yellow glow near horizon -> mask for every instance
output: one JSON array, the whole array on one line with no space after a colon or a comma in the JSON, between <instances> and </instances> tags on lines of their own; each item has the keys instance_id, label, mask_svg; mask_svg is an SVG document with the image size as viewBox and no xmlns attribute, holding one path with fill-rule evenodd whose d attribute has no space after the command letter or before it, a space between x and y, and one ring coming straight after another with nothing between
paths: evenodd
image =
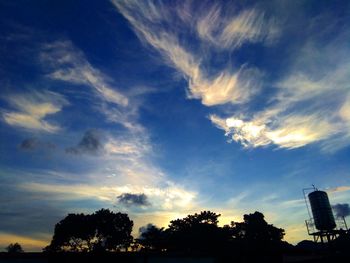
<instances>
[{"instance_id":1,"label":"yellow glow near horizon","mask_svg":"<svg viewBox=\"0 0 350 263\"><path fill-rule=\"evenodd\" d=\"M13 235L15 234L0 233L0 250L4 250L8 245L12 243L16 243L16 242L20 244L25 252L40 251L42 251L43 248L48 245L50 241L50 237L40 239L38 238L33 238L29 236Z\"/></svg>"}]
</instances>

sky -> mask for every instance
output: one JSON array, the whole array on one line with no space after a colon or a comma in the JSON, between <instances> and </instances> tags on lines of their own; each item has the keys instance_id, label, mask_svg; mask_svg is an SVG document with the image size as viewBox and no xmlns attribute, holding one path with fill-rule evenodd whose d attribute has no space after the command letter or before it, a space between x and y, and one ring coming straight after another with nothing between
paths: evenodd
<instances>
[{"instance_id":1,"label":"sky","mask_svg":"<svg viewBox=\"0 0 350 263\"><path fill-rule=\"evenodd\" d=\"M166 227L170 220L205 210L221 213L220 225L243 220L243 214L261 211L268 222L286 230L285 240L294 244L308 238L304 222L308 217L302 190L313 185L328 192L331 204L347 204L350 198L350 1L275 0L267 1L150 1L120 0L104 1L36 0L1 0L0 8L0 250L12 242L20 242L26 251L39 251L50 242L55 225L69 213L91 213L102 208L127 213L134 222L134 236L137 237L139 228L149 223Z\"/></svg>"}]
</instances>

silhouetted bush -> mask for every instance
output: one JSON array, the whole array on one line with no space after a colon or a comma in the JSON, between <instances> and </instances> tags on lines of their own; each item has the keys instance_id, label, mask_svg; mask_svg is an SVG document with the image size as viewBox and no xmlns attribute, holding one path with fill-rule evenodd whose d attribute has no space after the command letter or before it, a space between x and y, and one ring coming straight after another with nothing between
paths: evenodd
<instances>
[{"instance_id":1,"label":"silhouetted bush","mask_svg":"<svg viewBox=\"0 0 350 263\"><path fill-rule=\"evenodd\" d=\"M22 253L24 252L21 245L18 243L12 243L6 247L6 251L9 253Z\"/></svg>"}]
</instances>

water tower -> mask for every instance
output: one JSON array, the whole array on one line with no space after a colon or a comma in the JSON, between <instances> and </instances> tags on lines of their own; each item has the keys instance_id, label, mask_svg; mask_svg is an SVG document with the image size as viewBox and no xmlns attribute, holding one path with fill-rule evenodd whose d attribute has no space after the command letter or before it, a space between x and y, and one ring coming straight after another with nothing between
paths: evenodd
<instances>
[{"instance_id":1,"label":"water tower","mask_svg":"<svg viewBox=\"0 0 350 263\"><path fill-rule=\"evenodd\" d=\"M309 219L305 221L307 229L309 235L313 236L315 242L321 241L323 244L325 241L329 242L335 239L339 234L341 230L336 228L337 226L329 200L327 193L325 191L321 191L314 187L312 188L307 188L303 189L304 196L309 216ZM312 212L310 214L310 207Z\"/></svg>"},{"instance_id":2,"label":"water tower","mask_svg":"<svg viewBox=\"0 0 350 263\"><path fill-rule=\"evenodd\" d=\"M313 217L315 226L317 230L322 231L330 231L336 228L336 225L334 217L327 193L323 191L317 190L314 191L308 194L308 198L310 203Z\"/></svg>"}]
</instances>

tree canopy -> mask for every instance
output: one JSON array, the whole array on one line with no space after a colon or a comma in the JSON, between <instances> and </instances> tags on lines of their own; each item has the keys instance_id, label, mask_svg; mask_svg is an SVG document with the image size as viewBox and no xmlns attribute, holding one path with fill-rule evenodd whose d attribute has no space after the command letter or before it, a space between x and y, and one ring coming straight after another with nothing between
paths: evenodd
<instances>
[{"instance_id":1,"label":"tree canopy","mask_svg":"<svg viewBox=\"0 0 350 263\"><path fill-rule=\"evenodd\" d=\"M283 229L274 227L273 225L267 223L264 218L263 214L259 212L256 212L252 214L245 214L243 218L245 222L231 222L232 233L235 238L249 240L247 241L268 242L278 242L282 240L285 233Z\"/></svg>"},{"instance_id":2,"label":"tree canopy","mask_svg":"<svg viewBox=\"0 0 350 263\"><path fill-rule=\"evenodd\" d=\"M90 215L80 214L70 214L65 218L56 224L53 238L50 245L45 249L49 251L72 251L76 252L83 251L114 251L123 248L127 248L133 239L131 233L133 225L133 221L130 220L127 214L119 213L114 213L107 209L102 209Z\"/></svg>"},{"instance_id":3,"label":"tree canopy","mask_svg":"<svg viewBox=\"0 0 350 263\"><path fill-rule=\"evenodd\" d=\"M222 243L226 241L226 237L223 236L222 228L218 227L218 219L221 215L210 211L203 211L199 214L189 215L182 219L177 219L170 222L169 227L166 231L167 231L169 239L169 249L173 250L190 251L212 251L217 249Z\"/></svg>"},{"instance_id":4,"label":"tree canopy","mask_svg":"<svg viewBox=\"0 0 350 263\"><path fill-rule=\"evenodd\" d=\"M143 246L146 250L161 251L166 249L167 247L167 232L164 231L164 228L159 228L153 224L149 224L145 227L140 228L140 236L137 240L138 243Z\"/></svg>"}]
</instances>

